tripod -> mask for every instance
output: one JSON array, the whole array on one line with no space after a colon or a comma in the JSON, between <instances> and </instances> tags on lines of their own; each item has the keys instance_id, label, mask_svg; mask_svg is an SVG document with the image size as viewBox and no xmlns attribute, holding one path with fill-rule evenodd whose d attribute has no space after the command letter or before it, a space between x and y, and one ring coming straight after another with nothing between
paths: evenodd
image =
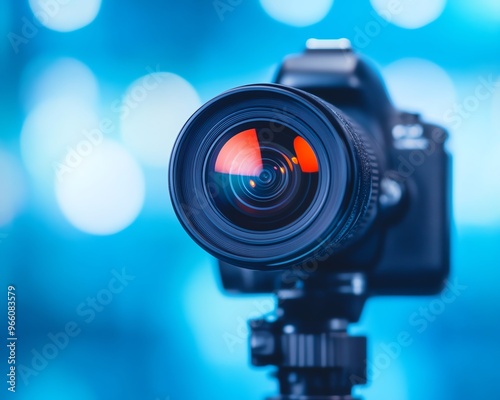
<instances>
[{"instance_id":1,"label":"tripod","mask_svg":"<svg viewBox=\"0 0 500 400\"><path fill-rule=\"evenodd\" d=\"M279 382L280 394L267 400L359 400L350 396L353 386L366 383L366 337L349 336L347 329L349 323L358 321L367 296L365 289L365 278L363 274L355 273L327 274L314 273L301 283L300 287L292 289L282 289L277 292L279 302L275 319L265 318L249 321L251 332L250 338L251 360L253 365L260 366L273 365L277 367L276 377Z\"/></svg>"}]
</instances>

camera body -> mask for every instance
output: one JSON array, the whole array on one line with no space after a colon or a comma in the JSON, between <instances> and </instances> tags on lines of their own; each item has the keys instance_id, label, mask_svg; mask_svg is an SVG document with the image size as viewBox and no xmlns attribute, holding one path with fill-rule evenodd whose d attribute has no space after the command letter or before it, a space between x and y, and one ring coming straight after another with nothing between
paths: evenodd
<instances>
[{"instance_id":1,"label":"camera body","mask_svg":"<svg viewBox=\"0 0 500 400\"><path fill-rule=\"evenodd\" d=\"M389 98L383 83L374 68L352 51L345 41L318 41L310 40L306 53L288 57L281 66L276 78L276 83L296 88L317 96L338 108L373 136L379 159L381 194L378 206L382 209L381 214L360 241L346 250L327 258L322 257L293 265L286 271L258 271L245 269L219 260L220 272L224 288L231 293L261 293L274 292L281 287L292 286L316 270L341 272L362 271L365 276L368 295L420 295L436 293L440 291L449 272L450 256L450 158L444 147L448 136L445 128L424 122L418 114L396 110Z\"/></svg>"},{"instance_id":2,"label":"camera body","mask_svg":"<svg viewBox=\"0 0 500 400\"><path fill-rule=\"evenodd\" d=\"M287 58L278 72L275 84L243 86L224 93L201 107L185 125L175 145L170 170L170 190L175 211L184 227L196 242L218 259L224 288L231 293L264 293L297 288L314 272L329 276L358 273L362 275L365 295L407 295L430 294L440 291L449 272L450 254L450 160L445 148L447 133L442 127L423 122L418 114L396 110L389 98L382 80L373 67L351 49L347 40L321 41L311 39L305 53Z\"/></svg>"},{"instance_id":3,"label":"camera body","mask_svg":"<svg viewBox=\"0 0 500 400\"><path fill-rule=\"evenodd\" d=\"M353 400L352 387L367 382L366 359L366 338L348 335L348 324L359 320L366 299L375 295L406 295L433 294L441 290L449 271L450 189L449 185L450 161L445 148L447 133L442 127L422 122L419 115L396 110L389 99L382 80L368 63L353 52L346 40L324 41L310 40L305 54L289 57L283 62L274 84L249 85L229 90L206 103L186 122L175 144L170 166L170 191L175 212L184 228L199 245L218 259L222 286L230 293L274 293L278 299L276 314L249 321L251 362L256 366L274 365L281 394L271 400Z\"/></svg>"}]
</instances>

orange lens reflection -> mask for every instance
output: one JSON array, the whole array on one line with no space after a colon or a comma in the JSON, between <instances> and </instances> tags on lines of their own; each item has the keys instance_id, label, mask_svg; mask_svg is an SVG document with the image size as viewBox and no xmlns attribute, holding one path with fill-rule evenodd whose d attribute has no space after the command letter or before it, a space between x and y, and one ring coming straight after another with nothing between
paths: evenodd
<instances>
[{"instance_id":1,"label":"orange lens reflection","mask_svg":"<svg viewBox=\"0 0 500 400\"><path fill-rule=\"evenodd\" d=\"M259 175L263 168L261 152L256 129L250 129L241 132L230 139L227 142L222 148L219 153L216 160L215 167L216 172L236 175L255 176Z\"/></svg>"},{"instance_id":2,"label":"orange lens reflection","mask_svg":"<svg viewBox=\"0 0 500 400\"><path fill-rule=\"evenodd\" d=\"M313 173L315 172L319 172L319 168L317 159L315 154L313 150L310 146L306 141L306 140L299 136L294 139L294 149L297 156L298 162L303 172Z\"/></svg>"}]
</instances>

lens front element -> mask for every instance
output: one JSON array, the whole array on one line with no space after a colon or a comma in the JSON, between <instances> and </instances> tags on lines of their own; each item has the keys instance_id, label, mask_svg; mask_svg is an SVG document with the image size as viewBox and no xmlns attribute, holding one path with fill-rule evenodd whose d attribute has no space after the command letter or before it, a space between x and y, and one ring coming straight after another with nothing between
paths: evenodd
<instances>
[{"instance_id":1,"label":"lens front element","mask_svg":"<svg viewBox=\"0 0 500 400\"><path fill-rule=\"evenodd\" d=\"M291 128L271 121L254 121L230 129L217 143L208 158L206 169L206 188L213 205L220 214L230 222L238 227L254 231L269 231L285 227L302 216L314 200L318 186L319 165L315 152L306 140Z\"/></svg>"}]
</instances>

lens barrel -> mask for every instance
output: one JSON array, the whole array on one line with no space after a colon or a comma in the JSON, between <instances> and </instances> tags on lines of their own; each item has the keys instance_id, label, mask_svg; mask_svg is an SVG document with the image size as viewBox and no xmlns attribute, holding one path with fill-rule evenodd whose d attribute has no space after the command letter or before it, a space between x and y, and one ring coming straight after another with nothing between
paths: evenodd
<instances>
[{"instance_id":1,"label":"lens barrel","mask_svg":"<svg viewBox=\"0 0 500 400\"><path fill-rule=\"evenodd\" d=\"M313 258L324 259L349 247L365 232L375 218L378 193L378 173L377 160L371 150L369 135L353 125L341 111L315 96L300 90L276 84L241 86L224 93L205 104L185 124L174 147L170 165L169 185L174 210L185 229L197 243L217 258L232 264L253 269L280 269Z\"/></svg>"}]
</instances>

